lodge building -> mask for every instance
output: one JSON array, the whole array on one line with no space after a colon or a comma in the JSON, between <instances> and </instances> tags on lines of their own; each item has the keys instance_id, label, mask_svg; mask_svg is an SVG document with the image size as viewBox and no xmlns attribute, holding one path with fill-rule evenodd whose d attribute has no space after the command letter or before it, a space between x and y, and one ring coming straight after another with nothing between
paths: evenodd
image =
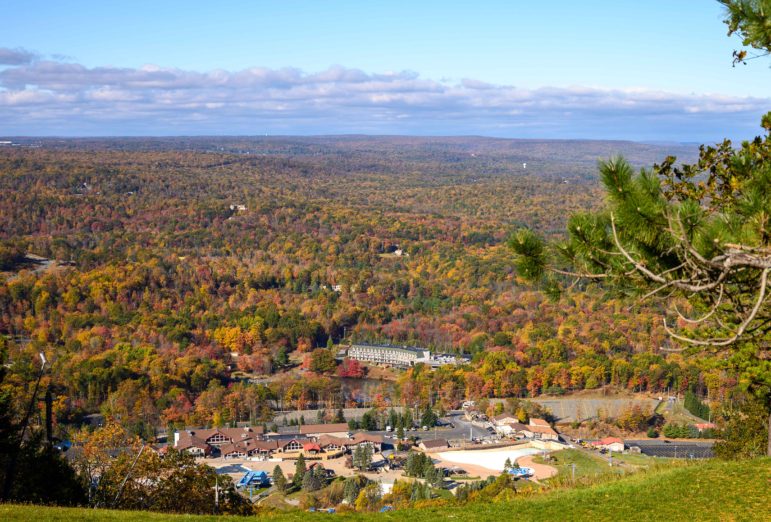
<instances>
[{"instance_id":1,"label":"lodge building","mask_svg":"<svg viewBox=\"0 0 771 522\"><path fill-rule=\"evenodd\" d=\"M405 346L381 345L374 345L357 343L350 346L347 352L348 357L359 361L405 368L412 366L420 362L429 363L431 359L430 351L425 349Z\"/></svg>"}]
</instances>

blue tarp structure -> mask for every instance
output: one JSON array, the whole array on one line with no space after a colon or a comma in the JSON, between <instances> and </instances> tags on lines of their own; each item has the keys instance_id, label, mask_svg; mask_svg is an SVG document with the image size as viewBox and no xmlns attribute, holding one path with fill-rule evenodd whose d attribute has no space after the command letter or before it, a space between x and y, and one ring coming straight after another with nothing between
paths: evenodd
<instances>
[{"instance_id":1,"label":"blue tarp structure","mask_svg":"<svg viewBox=\"0 0 771 522\"><path fill-rule=\"evenodd\" d=\"M509 470L509 474L515 477L521 478L525 478L530 477L534 475L534 470L531 468L523 467L518 468L514 468Z\"/></svg>"},{"instance_id":2,"label":"blue tarp structure","mask_svg":"<svg viewBox=\"0 0 771 522\"><path fill-rule=\"evenodd\" d=\"M260 486L266 486L270 483L266 472L262 471L250 471L245 474L237 484L237 487Z\"/></svg>"}]
</instances>

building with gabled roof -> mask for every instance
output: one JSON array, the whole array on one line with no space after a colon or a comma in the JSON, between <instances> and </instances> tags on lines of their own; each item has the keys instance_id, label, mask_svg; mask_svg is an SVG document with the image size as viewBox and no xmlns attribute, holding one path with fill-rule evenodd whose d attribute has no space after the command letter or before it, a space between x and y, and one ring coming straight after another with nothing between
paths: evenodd
<instances>
[{"instance_id":1,"label":"building with gabled roof","mask_svg":"<svg viewBox=\"0 0 771 522\"><path fill-rule=\"evenodd\" d=\"M426 452L431 452L440 451L449 448L449 442L445 439L436 439L432 440L422 440L419 444L419 448Z\"/></svg>"},{"instance_id":2,"label":"building with gabled roof","mask_svg":"<svg viewBox=\"0 0 771 522\"><path fill-rule=\"evenodd\" d=\"M351 439L353 446L370 445L377 452L381 451L383 442L383 437L379 435L364 433L355 433Z\"/></svg>"},{"instance_id":3,"label":"building with gabled roof","mask_svg":"<svg viewBox=\"0 0 771 522\"><path fill-rule=\"evenodd\" d=\"M532 433L532 438L536 439L545 440L559 441L559 435L554 429L549 426L532 425L527 427L528 431Z\"/></svg>"},{"instance_id":4,"label":"building with gabled roof","mask_svg":"<svg viewBox=\"0 0 771 522\"><path fill-rule=\"evenodd\" d=\"M501 422L496 424L495 429L497 434L504 436L524 436L532 439L533 433L530 429L530 426L525 425L517 421L513 422Z\"/></svg>"},{"instance_id":5,"label":"building with gabled roof","mask_svg":"<svg viewBox=\"0 0 771 522\"><path fill-rule=\"evenodd\" d=\"M498 425L516 423L520 423L519 419L515 414L504 413L499 415L492 417L491 421L495 424Z\"/></svg>"},{"instance_id":6,"label":"building with gabled roof","mask_svg":"<svg viewBox=\"0 0 771 522\"><path fill-rule=\"evenodd\" d=\"M202 457L211 455L212 451L212 447L201 438L189 435L185 437L181 437L178 441L175 441L174 448L180 451L185 451L195 456Z\"/></svg>"},{"instance_id":7,"label":"building with gabled roof","mask_svg":"<svg viewBox=\"0 0 771 522\"><path fill-rule=\"evenodd\" d=\"M218 428L200 429L194 428L175 432L174 437L174 448L187 451L199 456L209 455L216 452L218 448L249 440L253 441L260 439L264 431L262 426L254 427L232 428Z\"/></svg>"},{"instance_id":8,"label":"building with gabled roof","mask_svg":"<svg viewBox=\"0 0 771 522\"><path fill-rule=\"evenodd\" d=\"M318 437L322 435L328 435L342 437L347 437L349 431L349 427L347 423L333 423L329 424L307 424L299 426L299 433L302 435L314 437Z\"/></svg>"},{"instance_id":9,"label":"building with gabled roof","mask_svg":"<svg viewBox=\"0 0 771 522\"><path fill-rule=\"evenodd\" d=\"M620 453L624 451L625 447L624 441L617 437L606 437L596 441L591 442L591 445L597 448L604 449L611 451Z\"/></svg>"},{"instance_id":10,"label":"building with gabled roof","mask_svg":"<svg viewBox=\"0 0 771 522\"><path fill-rule=\"evenodd\" d=\"M336 437L328 435L322 435L317 439L317 443L321 446L321 448L327 451L346 451L351 446L355 445L353 439L348 438Z\"/></svg>"}]
</instances>

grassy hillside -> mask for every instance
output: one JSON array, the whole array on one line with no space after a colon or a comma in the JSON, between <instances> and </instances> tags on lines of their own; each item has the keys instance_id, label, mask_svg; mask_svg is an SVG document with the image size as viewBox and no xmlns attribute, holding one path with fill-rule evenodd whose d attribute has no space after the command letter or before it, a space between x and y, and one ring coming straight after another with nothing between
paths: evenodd
<instances>
[{"instance_id":1,"label":"grassy hillside","mask_svg":"<svg viewBox=\"0 0 771 522\"><path fill-rule=\"evenodd\" d=\"M458 507L447 507L366 515L336 515L337 518L424 521L452 518L459 520L506 520L515 515L520 520L589 520L593 522L625 520L667 521L684 520L771 520L771 459L762 459L748 462L708 462L668 470L637 475L606 484L580 489L558 491L510 502L495 504L481 503ZM93 521L186 520L205 522L211 520L243 520L238 518L193 516L174 516L141 512L128 512L4 505L0 509L0 520L68 521L73 520ZM305 520L329 515L296 512L276 516L273 520Z\"/></svg>"}]
</instances>

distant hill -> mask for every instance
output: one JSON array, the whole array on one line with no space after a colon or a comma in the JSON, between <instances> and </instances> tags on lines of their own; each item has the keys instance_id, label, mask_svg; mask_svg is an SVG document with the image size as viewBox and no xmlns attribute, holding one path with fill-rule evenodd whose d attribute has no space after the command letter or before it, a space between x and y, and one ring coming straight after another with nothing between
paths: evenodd
<instances>
[{"instance_id":1,"label":"distant hill","mask_svg":"<svg viewBox=\"0 0 771 522\"><path fill-rule=\"evenodd\" d=\"M752 461L726 462L712 461L661 471L637 474L601 485L560 490L511 502L491 503L473 503L460 507L440 507L369 514L335 514L334 520L392 520L433 521L446 519L501 522L507 520L548 521L677 521L768 520L771 513L771 459L760 459ZM139 512L128 512L86 509L56 508L37 506L0 505L0 519L8 521L35 520L39 522L72 520L89 521L173 521L206 522L216 520L246 520L240 517L187 516ZM260 520L316 520L330 515L297 511L273 516L261 516Z\"/></svg>"},{"instance_id":2,"label":"distant hill","mask_svg":"<svg viewBox=\"0 0 771 522\"><path fill-rule=\"evenodd\" d=\"M306 156L324 156L337 157L355 154L360 157L370 154L374 156L393 155L412 161L438 160L465 163L473 167L493 158L496 162L507 161L520 168L523 162L595 167L598 159L620 154L637 166L649 166L669 155L677 156L681 161L691 161L697 156L698 146L693 144L659 143L605 140L571 140L509 139L474 136L442 137L343 135L339 136L292 136L218 137L78 138L68 139L46 138L13 138L16 143L54 149L71 149L184 151L185 150L237 154L272 155L299 157Z\"/></svg>"}]
</instances>

